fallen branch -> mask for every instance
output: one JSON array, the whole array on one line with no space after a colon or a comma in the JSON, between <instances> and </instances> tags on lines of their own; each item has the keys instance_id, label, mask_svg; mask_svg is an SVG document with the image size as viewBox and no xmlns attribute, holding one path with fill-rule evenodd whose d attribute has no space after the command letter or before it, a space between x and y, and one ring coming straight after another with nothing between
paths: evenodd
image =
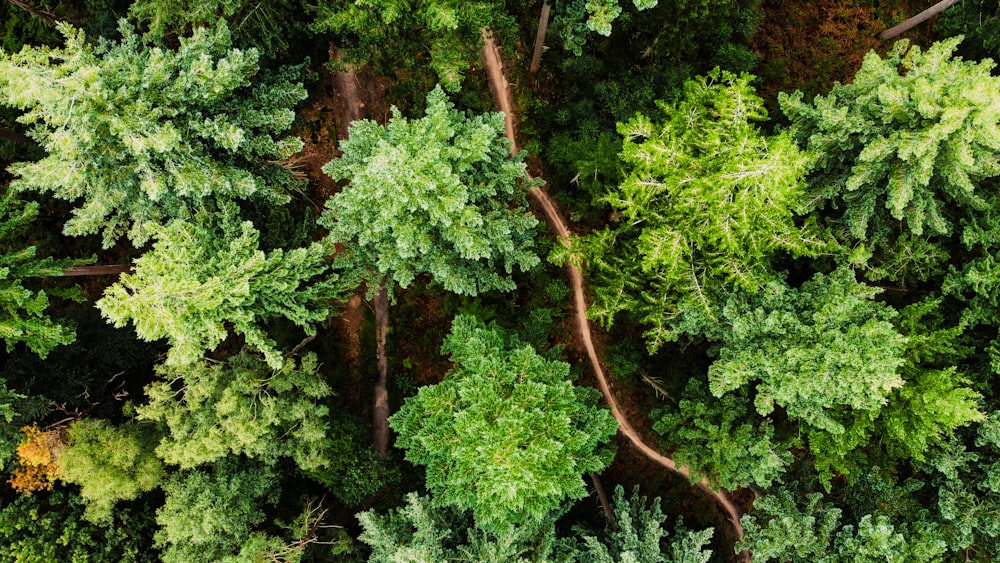
<instances>
[{"instance_id":1,"label":"fallen branch","mask_svg":"<svg viewBox=\"0 0 1000 563\"><path fill-rule=\"evenodd\" d=\"M953 5L959 2L959 0L943 0L899 24L880 33L877 37L880 40L886 40L891 39L903 33L942 12Z\"/></svg>"}]
</instances>

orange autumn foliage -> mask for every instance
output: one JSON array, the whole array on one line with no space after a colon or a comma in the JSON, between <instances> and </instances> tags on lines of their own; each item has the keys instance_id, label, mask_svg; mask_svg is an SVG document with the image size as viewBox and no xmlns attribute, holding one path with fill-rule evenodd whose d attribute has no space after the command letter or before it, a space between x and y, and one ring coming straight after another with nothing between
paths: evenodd
<instances>
[{"instance_id":1,"label":"orange autumn foliage","mask_svg":"<svg viewBox=\"0 0 1000 563\"><path fill-rule=\"evenodd\" d=\"M826 92L835 82L848 83L860 66L865 54L881 46L875 35L886 27L869 3L862 0L813 0L809 2L789 2L782 0L764 0L761 5L764 16L750 43L751 49L761 57L757 72L763 84L759 92L766 100L774 100L779 91L790 92L797 89L804 91L807 97Z\"/></svg>"},{"instance_id":2,"label":"orange autumn foliage","mask_svg":"<svg viewBox=\"0 0 1000 563\"><path fill-rule=\"evenodd\" d=\"M66 443L63 428L58 428L44 431L39 429L37 425L32 425L21 428L26 437L18 446L16 451L18 467L13 471L8 482L16 490L24 494L50 489L59 472L57 462L59 454L65 447Z\"/></svg>"}]
</instances>

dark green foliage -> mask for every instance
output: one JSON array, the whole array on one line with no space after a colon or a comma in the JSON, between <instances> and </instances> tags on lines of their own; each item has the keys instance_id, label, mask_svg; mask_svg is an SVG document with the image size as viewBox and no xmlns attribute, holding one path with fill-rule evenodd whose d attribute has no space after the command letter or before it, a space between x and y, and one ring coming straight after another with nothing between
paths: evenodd
<instances>
[{"instance_id":1,"label":"dark green foliage","mask_svg":"<svg viewBox=\"0 0 1000 563\"><path fill-rule=\"evenodd\" d=\"M1000 4L993 0L964 0L944 11L934 22L934 34L941 39L959 35L965 37L956 51L965 58L976 60L990 58L1000 62Z\"/></svg>"},{"instance_id":2,"label":"dark green foliage","mask_svg":"<svg viewBox=\"0 0 1000 563\"><path fill-rule=\"evenodd\" d=\"M140 27L147 30L146 37L158 43L181 36L188 36L194 28L206 26L210 27L223 18L232 32L234 46L241 49L257 49L265 56L273 58L281 54L289 48L289 41L305 40L307 22L301 17L306 4L298 0L136 0L129 9L129 17L139 23Z\"/></svg>"},{"instance_id":3,"label":"dark green foliage","mask_svg":"<svg viewBox=\"0 0 1000 563\"><path fill-rule=\"evenodd\" d=\"M396 445L406 451L407 460L427 466L427 488L433 492L435 506L450 506L473 511L477 527L503 536L512 526L540 522L567 499L577 499L587 495L581 475L602 470L610 461L612 452L604 445L618 426L608 411L598 406L596 390L572 386L568 363L543 360L532 347L509 341L509 336L494 325L488 327L474 317L458 316L441 352L450 354L455 367L440 384L423 387L389 421L398 435Z\"/></svg>"},{"instance_id":4,"label":"dark green foliage","mask_svg":"<svg viewBox=\"0 0 1000 563\"><path fill-rule=\"evenodd\" d=\"M502 9L502 4L492 0L375 0L364 2L349 0L319 0L312 29L318 32L331 31L349 36L348 57L355 62L372 64L378 72L388 73L399 70L421 73L426 66L432 69L440 83L451 92L459 90L465 72L470 68L470 61L478 59L478 51L482 44L480 29L499 29L509 24L509 18Z\"/></svg>"},{"instance_id":5,"label":"dark green foliage","mask_svg":"<svg viewBox=\"0 0 1000 563\"><path fill-rule=\"evenodd\" d=\"M31 563L140 563L157 561L156 553L149 544L152 524L151 512L142 506L135 510L119 511L113 521L101 527L84 520L84 502L76 495L60 492L21 496L0 508L0 561Z\"/></svg>"},{"instance_id":6,"label":"dark green foliage","mask_svg":"<svg viewBox=\"0 0 1000 563\"><path fill-rule=\"evenodd\" d=\"M44 147L49 156L39 161L14 165L14 189L38 191L78 204L63 231L74 236L102 232L105 248L125 234L136 246L147 242L153 227L174 218L189 219L204 205L254 198L274 204L287 202L296 182L280 162L301 148L300 138L283 136L294 118L292 107L306 96L303 86L295 82L299 69L288 69L266 76L258 75L258 52L234 50L224 23L182 39L176 52L145 44L127 23L121 22L121 42L89 43L82 33L65 24L59 28L67 40L63 49L31 49L12 55L0 54L0 102L27 111L19 120L29 126L29 134ZM52 72L64 77L53 81Z\"/></svg>"},{"instance_id":7,"label":"dark green foliage","mask_svg":"<svg viewBox=\"0 0 1000 563\"><path fill-rule=\"evenodd\" d=\"M61 276L64 269L81 262L70 260L57 260L50 257L38 258L36 247L25 244L24 238L37 214L37 204L21 202L9 190L5 190L0 199L0 336L4 341L9 353L16 343L23 343L43 358L56 346L73 342L75 334L71 327L50 319L47 314L49 299L45 291L30 288L31 284L28 278Z\"/></svg>"},{"instance_id":8,"label":"dark green foliage","mask_svg":"<svg viewBox=\"0 0 1000 563\"><path fill-rule=\"evenodd\" d=\"M789 451L790 441L776 438L772 421L755 413L745 390L729 393L717 398L707 392L708 385L703 381L692 379L676 407L666 405L654 411L654 430L662 436L662 440L674 446L673 460L691 468L695 479L706 478L712 486L731 490L748 485L768 487L781 478L792 457Z\"/></svg>"}]
</instances>

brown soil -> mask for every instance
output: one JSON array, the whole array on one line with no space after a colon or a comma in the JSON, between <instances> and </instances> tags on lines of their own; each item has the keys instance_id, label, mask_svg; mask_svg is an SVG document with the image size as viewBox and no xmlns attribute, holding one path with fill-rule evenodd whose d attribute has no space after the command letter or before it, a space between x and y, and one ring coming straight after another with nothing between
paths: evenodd
<instances>
[{"instance_id":1,"label":"brown soil","mask_svg":"<svg viewBox=\"0 0 1000 563\"><path fill-rule=\"evenodd\" d=\"M593 370L600 390L619 425L620 432L648 459L687 479L691 478L690 471L686 466L678 466L672 459L661 454L648 444L634 428L619 406L593 342L590 322L587 316L587 309L582 272L568 263L566 268L573 294L576 340L582 344ZM484 45L482 59L497 106L505 115L505 131L516 152L517 148L514 114L510 88L503 71L502 60L497 46L490 35L483 30ZM570 232L556 205L540 187L531 188L530 194L541 207L550 227L562 244L571 244ZM726 493L712 491L706 482L695 483L703 493L712 498L719 507L729 523L736 540L742 539L743 531L739 520L740 514ZM745 551L738 557L744 561L750 561L750 553Z\"/></svg>"}]
</instances>

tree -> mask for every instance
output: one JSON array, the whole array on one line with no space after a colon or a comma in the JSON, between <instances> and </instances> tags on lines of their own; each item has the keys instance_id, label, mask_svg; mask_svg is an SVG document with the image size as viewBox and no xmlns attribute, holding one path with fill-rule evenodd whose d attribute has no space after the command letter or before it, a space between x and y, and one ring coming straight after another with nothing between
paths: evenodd
<instances>
[{"instance_id":1,"label":"tree","mask_svg":"<svg viewBox=\"0 0 1000 563\"><path fill-rule=\"evenodd\" d=\"M208 470L193 470L176 473L163 487L167 499L157 512L156 521L160 527L156 534L156 545L162 549L162 562L167 563L206 563L225 560L236 555L252 536L254 527L265 519L263 507L278 501L277 474L273 468L245 462L234 456L221 459Z\"/></svg>"},{"instance_id":2,"label":"tree","mask_svg":"<svg viewBox=\"0 0 1000 563\"><path fill-rule=\"evenodd\" d=\"M220 218L203 211L191 222L175 220L166 225L150 228L155 239L154 247L136 260L134 273L122 275L96 304L104 317L118 328L132 320L139 336L146 340L167 338L171 345L166 364L177 366L198 362L206 351L214 350L232 331L243 336L248 346L263 354L271 368L280 369L284 361L276 343L266 332L264 324L278 318L287 319L311 336L315 335L318 325L328 319L336 302L346 297L353 285L351 281L343 281L331 268L332 246L320 243L290 250L276 249L266 253L258 248L260 235L251 222L233 220L234 210L222 208Z\"/></svg>"},{"instance_id":3,"label":"tree","mask_svg":"<svg viewBox=\"0 0 1000 563\"><path fill-rule=\"evenodd\" d=\"M634 488L630 497L626 498L624 488L619 485L614 492L613 502L616 525L610 527L602 537L583 535L585 549L576 554L575 560L599 563L629 562L644 563L708 563L713 551L706 549L714 533L711 528L696 532L686 529L680 520L674 532L674 539L668 543L669 532L662 528L666 518L661 509L659 496L648 504L646 497L640 496L638 487Z\"/></svg>"},{"instance_id":4,"label":"tree","mask_svg":"<svg viewBox=\"0 0 1000 563\"><path fill-rule=\"evenodd\" d=\"M44 290L30 289L24 285L30 278L60 276L66 268L85 261L57 260L50 257L39 258L37 248L24 242L25 236L38 212L38 204L21 202L9 191L5 191L0 197L0 336L6 344L9 353L17 343L23 343L44 359L55 346L74 342L75 334L71 326L53 320L46 315L49 302L48 294ZM55 290L54 294L79 299L79 292Z\"/></svg>"},{"instance_id":5,"label":"tree","mask_svg":"<svg viewBox=\"0 0 1000 563\"><path fill-rule=\"evenodd\" d=\"M156 447L157 454L166 462L187 469L240 454L273 466L281 457L290 457L305 472L326 466L325 438L331 431L328 419L328 408L322 401L333 393L319 373L315 355L307 354L298 362L290 359L279 371L271 368L257 355L244 351L221 362L208 360L180 367L162 366L157 370L162 379L150 384L145 390L150 402L137 408L139 419L160 423L166 431Z\"/></svg>"},{"instance_id":6,"label":"tree","mask_svg":"<svg viewBox=\"0 0 1000 563\"><path fill-rule=\"evenodd\" d=\"M174 0L138 0L129 7L129 17L148 30L146 36L157 43L173 36L185 36L198 27L210 26L223 18L232 32L234 46L242 49L255 48L268 57L274 58L288 49L290 39L305 32L305 25L300 16L304 6L299 0L212 0L208 1Z\"/></svg>"},{"instance_id":7,"label":"tree","mask_svg":"<svg viewBox=\"0 0 1000 563\"><path fill-rule=\"evenodd\" d=\"M996 157L1000 150L1000 78L991 75L992 61L974 63L951 57L960 37L933 44L926 52L900 40L884 59L870 52L851 84L835 86L828 96L817 96L811 105L803 101L800 93L780 97L782 109L796 127L799 142L816 155L803 200L804 211L824 210L832 222L850 234L846 239L855 250L854 260L863 264L873 257L873 268L899 254L910 254L921 238L933 237L931 254L948 256L939 239L954 233L958 219L970 212L987 210L988 199L978 187L984 180L1000 175L1000 164ZM888 277L905 279L906 270Z\"/></svg>"},{"instance_id":8,"label":"tree","mask_svg":"<svg viewBox=\"0 0 1000 563\"><path fill-rule=\"evenodd\" d=\"M625 140L621 155L629 174L623 183L600 198L619 213L620 221L573 244L574 260L583 260L594 294L590 315L610 327L617 312L629 311L639 315L649 328L645 335L650 352L680 335L676 327L686 309L700 309L710 316L718 315L721 304L716 296L737 288L753 293L780 277L770 264L777 253L811 257L827 250L828 244L816 229L796 226L793 210L802 194L807 157L796 148L789 133L766 138L751 122L766 118L763 101L752 92L749 75L737 76L717 69L708 75L685 83L683 99L673 104L660 103L667 120L658 124L641 114L618 127Z\"/></svg>"},{"instance_id":9,"label":"tree","mask_svg":"<svg viewBox=\"0 0 1000 563\"><path fill-rule=\"evenodd\" d=\"M224 22L210 29L197 29L174 51L144 44L128 24L120 23L121 42L88 43L83 33L63 24L59 27L67 42L62 49L29 48L12 55L0 54L0 102L27 111L18 119L29 126L28 134L43 146L48 156L36 162L20 162L9 169L19 177L11 184L15 190L36 191L79 204L64 229L70 236L102 232L104 246L109 247L124 234L138 247L152 235L152 226L191 217L205 205L252 199L276 204L286 202L296 182L280 162L301 148L301 139L281 136L295 118L291 108L306 96L303 86L292 81L300 69L285 69L269 75L259 75L258 52L232 49L230 34Z\"/></svg>"},{"instance_id":10,"label":"tree","mask_svg":"<svg viewBox=\"0 0 1000 563\"><path fill-rule=\"evenodd\" d=\"M388 444L387 360L385 342L388 324L388 301L396 286L408 287L418 275L426 275L449 291L469 296L492 290L510 291L516 287L512 277L515 267L525 272L540 262L531 249L537 220L526 209L525 192L531 185L521 158L510 156L510 143L504 139L502 114L466 115L456 110L438 86L428 96L425 117L409 121L394 107L392 120L384 127L370 120L352 122L348 139L339 144L343 156L328 163L323 170L336 180L350 180L350 185L329 199L319 223L329 229L327 240L345 244L335 261L343 271L359 272L371 295L375 295L378 372L374 416L376 449L385 454Z\"/></svg>"},{"instance_id":11,"label":"tree","mask_svg":"<svg viewBox=\"0 0 1000 563\"><path fill-rule=\"evenodd\" d=\"M597 393L592 389L572 386L567 363L542 359L530 346L515 343L496 326L487 326L474 317L457 316L442 349L455 365L440 384L422 387L389 421L398 434L397 445L406 451L407 460L427 466L426 487L433 493L435 506L451 506L472 511L478 528L500 533L515 525L537 523L566 500L585 497L586 493L581 474L600 471L610 463L611 450L602 446L616 430L617 424L606 410L597 406Z\"/></svg>"},{"instance_id":12,"label":"tree","mask_svg":"<svg viewBox=\"0 0 1000 563\"><path fill-rule=\"evenodd\" d=\"M708 386L704 380L694 378L689 381L682 397L675 407L663 406L653 412L654 422L653 429L667 442L674 446L673 460L692 469L692 481L698 481L703 477L713 486L731 490L750 485L766 488L780 480L792 459L789 439L775 436L774 422L754 411L746 388L716 397L706 391Z\"/></svg>"},{"instance_id":13,"label":"tree","mask_svg":"<svg viewBox=\"0 0 1000 563\"><path fill-rule=\"evenodd\" d=\"M119 501L135 499L142 493L158 488L167 477L162 463L153 452L156 436L151 428L132 423L116 427L101 419L80 419L71 424L68 431L68 444L61 452L57 460L59 480L81 486L80 496L88 503L84 517L91 522L111 521L114 505Z\"/></svg>"},{"instance_id":14,"label":"tree","mask_svg":"<svg viewBox=\"0 0 1000 563\"><path fill-rule=\"evenodd\" d=\"M425 65L434 71L438 80L448 91L459 91L464 72L470 68L469 60L475 60L482 43L481 30L502 22L509 22L501 3L491 0L376 0L360 3L349 0L321 0L315 8L315 20L311 26L312 30L321 33L330 31L350 37L351 47L347 49L348 58L359 63L374 63L377 70L387 73L402 68L419 70Z\"/></svg>"}]
</instances>

